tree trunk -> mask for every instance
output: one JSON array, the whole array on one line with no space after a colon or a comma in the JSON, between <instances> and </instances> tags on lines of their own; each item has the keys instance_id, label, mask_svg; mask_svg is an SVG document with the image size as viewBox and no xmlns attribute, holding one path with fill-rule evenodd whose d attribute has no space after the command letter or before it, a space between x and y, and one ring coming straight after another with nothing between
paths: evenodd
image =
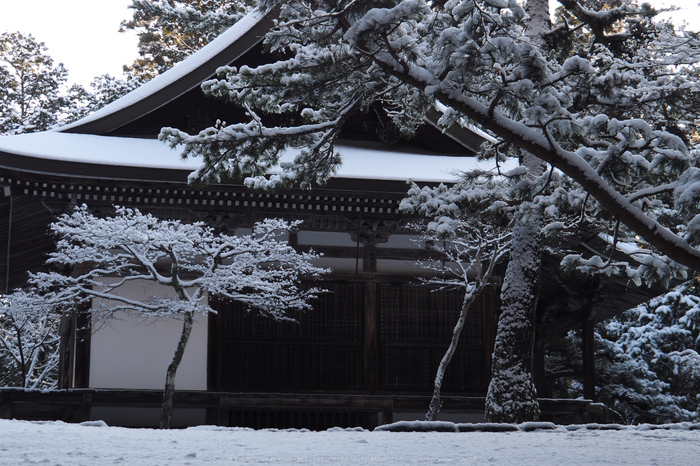
<instances>
[{"instance_id":1,"label":"tree trunk","mask_svg":"<svg viewBox=\"0 0 700 466\"><path fill-rule=\"evenodd\" d=\"M486 280L482 280L482 282L471 291L466 293L463 302L459 318L454 328L452 338L449 346L441 361L437 370L434 386L434 390L429 409L425 417L425 421L432 421L436 420L441 407L441 387L444 374L456 350L461 332L466 321L468 309L475 300L477 294L483 290Z\"/></svg>"},{"instance_id":2,"label":"tree trunk","mask_svg":"<svg viewBox=\"0 0 700 466\"><path fill-rule=\"evenodd\" d=\"M15 330L17 337L19 357L19 362L21 371L22 383L22 387L26 388L28 384L26 366L23 348L23 344L21 334L21 329L17 326L16 321L12 318L13 322L13 326Z\"/></svg>"},{"instance_id":3,"label":"tree trunk","mask_svg":"<svg viewBox=\"0 0 700 466\"><path fill-rule=\"evenodd\" d=\"M545 46L544 34L551 29L551 21L549 11L549 0L527 0L525 7L526 11L530 17L527 23L527 27L526 34L535 45L540 46Z\"/></svg>"},{"instance_id":4,"label":"tree trunk","mask_svg":"<svg viewBox=\"0 0 700 466\"><path fill-rule=\"evenodd\" d=\"M485 418L487 422L500 422L517 423L539 419L539 407L535 388L532 377L532 367L534 340L534 320L538 289L538 283L541 259L540 254L540 235L542 218L536 207L526 202L521 208L515 220L510 261L507 268L501 293L501 314L499 320L493 356L491 381L488 390L485 409Z\"/></svg>"},{"instance_id":5,"label":"tree trunk","mask_svg":"<svg viewBox=\"0 0 700 466\"><path fill-rule=\"evenodd\" d=\"M175 379L177 371L182 359L193 325L193 312L186 312L184 315L182 331L171 361L167 369L163 398L160 427L162 429L170 429L171 425L173 406L173 399L175 388Z\"/></svg>"}]
</instances>

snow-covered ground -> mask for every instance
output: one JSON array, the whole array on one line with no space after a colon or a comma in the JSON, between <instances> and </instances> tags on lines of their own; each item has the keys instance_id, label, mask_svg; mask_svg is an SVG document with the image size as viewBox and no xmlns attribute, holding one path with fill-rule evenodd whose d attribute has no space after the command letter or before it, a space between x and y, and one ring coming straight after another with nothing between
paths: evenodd
<instances>
[{"instance_id":1,"label":"snow-covered ground","mask_svg":"<svg viewBox=\"0 0 700 466\"><path fill-rule=\"evenodd\" d=\"M579 427L575 430L559 427L547 430L500 432L378 432L339 429L321 432L290 430L255 430L206 426L170 431L108 427L98 421L80 425L57 422L35 422L0 420L0 465L46 464L51 466L140 465L151 466L265 464L317 465L324 464L383 465L428 464L579 465L700 465L700 430L697 425L681 424L666 426L662 429L651 426L627 427L620 430L600 430L599 426Z\"/></svg>"}]
</instances>

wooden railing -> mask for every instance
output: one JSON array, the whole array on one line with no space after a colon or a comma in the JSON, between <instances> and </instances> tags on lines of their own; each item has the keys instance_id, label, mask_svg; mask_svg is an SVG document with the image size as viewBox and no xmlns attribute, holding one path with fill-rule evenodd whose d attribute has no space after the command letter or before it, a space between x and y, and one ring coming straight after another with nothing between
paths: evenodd
<instances>
[{"instance_id":1,"label":"wooden railing","mask_svg":"<svg viewBox=\"0 0 700 466\"><path fill-rule=\"evenodd\" d=\"M395 415L404 412L423 412L429 404L429 396L403 395L298 394L292 393L241 393L194 391L176 391L174 405L176 409L200 409L206 412L205 423L224 426L241 425L252 427L304 427L322 429L338 424L342 427L359 426L369 428L393 422ZM81 422L93 420L93 408L160 408L162 392L157 390L132 390L76 389L45 391L10 388L0 388L0 418L30 420L61 420L67 422ZM543 419L563 424L597 422L607 422L607 411L603 405L593 403L589 400L539 399ZM442 409L443 413L479 415L483 413L484 397L444 396Z\"/></svg>"}]
</instances>

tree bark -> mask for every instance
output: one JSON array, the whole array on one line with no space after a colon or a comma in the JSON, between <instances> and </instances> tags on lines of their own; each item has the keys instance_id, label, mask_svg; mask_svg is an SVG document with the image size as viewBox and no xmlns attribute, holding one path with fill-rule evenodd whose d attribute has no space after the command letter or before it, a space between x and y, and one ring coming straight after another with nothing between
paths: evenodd
<instances>
[{"instance_id":1,"label":"tree bark","mask_svg":"<svg viewBox=\"0 0 700 466\"><path fill-rule=\"evenodd\" d=\"M546 45L545 44L544 34L551 29L551 21L549 11L549 0L527 0L525 7L526 11L530 17L527 29L526 34L535 45L540 46Z\"/></svg>"},{"instance_id":2,"label":"tree bark","mask_svg":"<svg viewBox=\"0 0 700 466\"><path fill-rule=\"evenodd\" d=\"M483 280L479 287L475 287L472 291L465 294L459 318L453 330L451 342L442 359L437 370L434 385L434 390L430 405L425 417L425 421L433 421L437 419L441 406L441 387L444 374L456 350L459 340L461 332L466 321L467 313L469 308L474 301L478 293L482 291L487 281Z\"/></svg>"},{"instance_id":3,"label":"tree bark","mask_svg":"<svg viewBox=\"0 0 700 466\"><path fill-rule=\"evenodd\" d=\"M193 312L189 311L184 314L182 331L173 356L166 372L166 380L164 390L162 406L160 428L163 429L170 429L171 425L173 408L173 400L175 388L175 379L177 371L182 359L193 325Z\"/></svg>"},{"instance_id":4,"label":"tree bark","mask_svg":"<svg viewBox=\"0 0 700 466\"><path fill-rule=\"evenodd\" d=\"M534 340L534 321L541 259L540 252L540 235L542 224L541 216L536 207L526 203L521 208L516 217L513 232L513 238L510 261L507 268L501 293L501 306L502 310L499 320L493 356L491 381L488 389L485 408L485 422L501 422L516 423L538 420L540 412L532 376L532 367Z\"/></svg>"}]
</instances>

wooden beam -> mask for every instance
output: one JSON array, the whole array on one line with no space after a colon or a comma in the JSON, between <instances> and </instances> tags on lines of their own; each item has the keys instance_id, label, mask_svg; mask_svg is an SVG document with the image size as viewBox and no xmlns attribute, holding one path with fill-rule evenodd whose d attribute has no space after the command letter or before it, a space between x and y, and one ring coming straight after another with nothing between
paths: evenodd
<instances>
[{"instance_id":1,"label":"wooden beam","mask_svg":"<svg viewBox=\"0 0 700 466\"><path fill-rule=\"evenodd\" d=\"M222 338L221 331L221 323L223 308L215 297L209 296L209 304L217 313L209 313L207 317L208 332L207 339L207 390L220 390L221 386L221 376L222 370L221 363L222 359L220 342Z\"/></svg>"},{"instance_id":2,"label":"wooden beam","mask_svg":"<svg viewBox=\"0 0 700 466\"><path fill-rule=\"evenodd\" d=\"M379 353L378 346L378 325L379 321L377 307L377 284L374 282L367 282L364 286L364 312L365 323L364 346L364 371L365 387L368 393L376 393L378 386Z\"/></svg>"},{"instance_id":3,"label":"wooden beam","mask_svg":"<svg viewBox=\"0 0 700 466\"><path fill-rule=\"evenodd\" d=\"M202 408L212 412L211 423L227 426L230 422L229 417L232 409L283 411L332 412L353 412L382 413L383 423L392 423L394 411L416 411L424 408L430 401L430 395L366 395L332 394L238 393L199 391L176 391L175 398L179 408ZM77 389L46 391L29 391L19 388L0 388L0 418L63 420L78 422L88 418L87 409L94 407L113 407L158 408L162 401L162 390L92 389ZM591 405L589 400L577 400L573 399L559 400L540 398L539 402L544 419L582 419L597 422L605 422L605 408L600 405ZM443 397L445 412L474 413L483 412L484 397L447 396Z\"/></svg>"},{"instance_id":4,"label":"wooden beam","mask_svg":"<svg viewBox=\"0 0 700 466\"><path fill-rule=\"evenodd\" d=\"M595 401L595 358L594 335L594 321L591 315L582 321L582 349L583 371L583 394L584 398Z\"/></svg>"},{"instance_id":5,"label":"wooden beam","mask_svg":"<svg viewBox=\"0 0 700 466\"><path fill-rule=\"evenodd\" d=\"M537 338L534 347L533 374L533 379L537 392L538 397L548 396L548 391L546 386L545 367L545 350L546 348L544 340Z\"/></svg>"}]
</instances>

